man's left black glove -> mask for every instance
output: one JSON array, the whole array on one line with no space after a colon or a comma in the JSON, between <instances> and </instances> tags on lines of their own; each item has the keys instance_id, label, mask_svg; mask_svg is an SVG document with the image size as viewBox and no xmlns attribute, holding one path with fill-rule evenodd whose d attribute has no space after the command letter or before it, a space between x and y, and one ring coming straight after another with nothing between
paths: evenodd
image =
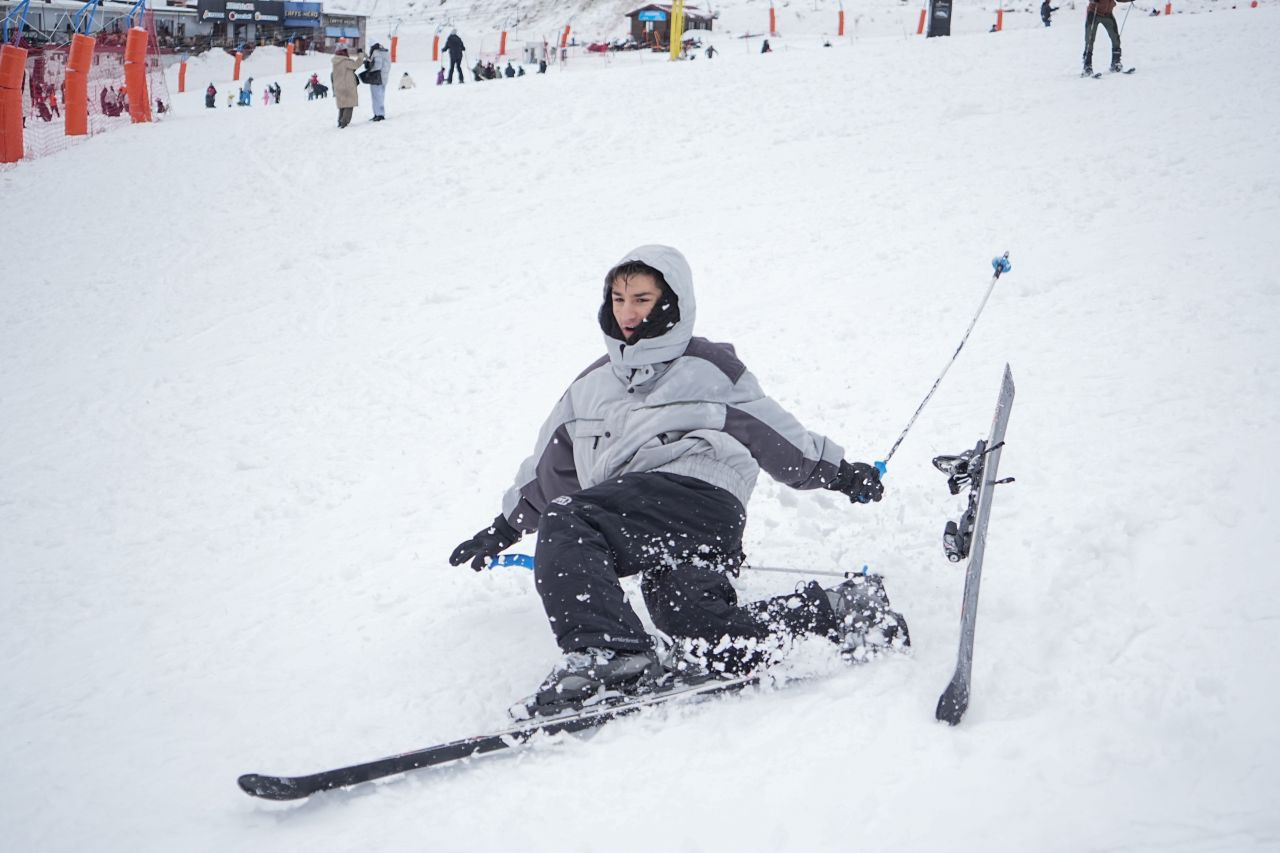
<instances>
[{"instance_id":1,"label":"man's left black glove","mask_svg":"<svg viewBox=\"0 0 1280 853\"><path fill-rule=\"evenodd\" d=\"M878 502L882 499L883 489L879 470L875 467L864 463L841 461L836 477L826 488L846 494L852 502L865 503L873 501Z\"/></svg>"},{"instance_id":2,"label":"man's left black glove","mask_svg":"<svg viewBox=\"0 0 1280 853\"><path fill-rule=\"evenodd\" d=\"M511 526L501 514L494 519L493 523L456 547L449 558L450 564L456 566L472 558L471 568L478 572L485 567L486 561L494 557L521 538L521 534Z\"/></svg>"}]
</instances>

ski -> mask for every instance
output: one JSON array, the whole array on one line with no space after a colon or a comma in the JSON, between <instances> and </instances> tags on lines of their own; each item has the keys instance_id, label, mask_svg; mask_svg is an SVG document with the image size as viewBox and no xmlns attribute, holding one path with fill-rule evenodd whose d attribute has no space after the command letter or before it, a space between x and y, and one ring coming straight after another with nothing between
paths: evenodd
<instances>
[{"instance_id":1,"label":"ski","mask_svg":"<svg viewBox=\"0 0 1280 853\"><path fill-rule=\"evenodd\" d=\"M240 776L237 781L242 791L254 797L282 801L302 799L319 792L351 786L418 769L443 765L483 754L522 746L537 736L582 731L599 727L614 719L677 699L718 695L737 692L760 683L763 676L750 675L735 678L676 685L660 692L631 696L617 696L583 708L553 716L534 718L502 731L465 738L396 755L303 776L282 776L251 773Z\"/></svg>"},{"instance_id":2,"label":"ski","mask_svg":"<svg viewBox=\"0 0 1280 853\"><path fill-rule=\"evenodd\" d=\"M962 488L969 488L969 505L958 522L948 522L944 534L944 548L949 559L956 562L968 557L961 616L961 631L956 668L950 682L938 700L935 717L953 726L960 722L969 704L974 637L980 584L989 518L995 486L1012 480L995 480L1015 390L1010 368L1006 364L989 438L979 442L974 449L956 456L944 456L933 459L935 466L948 475L948 485L952 494L958 494Z\"/></svg>"},{"instance_id":3,"label":"ski","mask_svg":"<svg viewBox=\"0 0 1280 853\"><path fill-rule=\"evenodd\" d=\"M1101 72L1082 72L1080 76L1083 78L1095 79L1099 79L1103 76Z\"/></svg>"}]
</instances>

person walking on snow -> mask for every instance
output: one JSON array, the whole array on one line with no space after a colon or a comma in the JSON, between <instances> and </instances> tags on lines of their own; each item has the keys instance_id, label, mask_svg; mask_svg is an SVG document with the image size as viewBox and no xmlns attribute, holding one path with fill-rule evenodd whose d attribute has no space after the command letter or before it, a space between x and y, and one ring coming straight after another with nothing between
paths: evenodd
<instances>
[{"instance_id":1,"label":"person walking on snow","mask_svg":"<svg viewBox=\"0 0 1280 853\"><path fill-rule=\"evenodd\" d=\"M1040 12L1043 23L1045 27L1051 27L1051 21L1052 13L1058 10L1059 7L1054 7L1050 5L1050 0L1044 0L1040 8Z\"/></svg>"},{"instance_id":2,"label":"person walking on snow","mask_svg":"<svg viewBox=\"0 0 1280 853\"><path fill-rule=\"evenodd\" d=\"M206 89L205 103L207 108L216 108L215 98L217 94L217 90L211 82Z\"/></svg>"},{"instance_id":3,"label":"person walking on snow","mask_svg":"<svg viewBox=\"0 0 1280 853\"><path fill-rule=\"evenodd\" d=\"M370 56L366 63L370 77L370 90L372 99L373 121L378 122L385 120L385 101L386 85L389 80L391 69L389 53L380 43L376 43L371 47Z\"/></svg>"},{"instance_id":4,"label":"person walking on snow","mask_svg":"<svg viewBox=\"0 0 1280 853\"><path fill-rule=\"evenodd\" d=\"M1109 70L1113 72L1122 71L1120 34L1113 12L1117 2L1133 2L1133 0L1092 0L1088 3L1085 24L1085 48L1083 58L1084 74L1093 74L1092 64L1093 46L1099 24L1107 31L1112 47L1112 56Z\"/></svg>"},{"instance_id":5,"label":"person walking on snow","mask_svg":"<svg viewBox=\"0 0 1280 853\"><path fill-rule=\"evenodd\" d=\"M682 254L669 246L647 245L629 252L606 274L598 319L607 352L571 382L540 430L533 455L524 462L494 521L454 549L449 563L477 569L528 532L536 531L535 584L563 657L531 697L512 710L517 716L553 713L582 703L604 690L643 690L675 679L696 680L748 672L774 661L792 638L811 633L838 642L848 659L864 660L884 649L910 646L905 620L891 610L878 575L858 575L829 590L808 582L794 593L741 606L729 577L743 564L742 539L748 502L760 470L794 489L832 489L859 503L881 500L883 488L875 466L845 460L843 450L829 438L810 432L760 388L731 345L694 337L695 301L690 267ZM618 578L639 574L643 598L655 626L675 641L656 647L625 595Z\"/></svg>"},{"instance_id":6,"label":"person walking on snow","mask_svg":"<svg viewBox=\"0 0 1280 853\"><path fill-rule=\"evenodd\" d=\"M454 29L446 40L444 47L450 58L450 63L448 71L447 82L452 85L454 70L457 70L460 84L466 82L462 64L462 57L466 47Z\"/></svg>"},{"instance_id":7,"label":"person walking on snow","mask_svg":"<svg viewBox=\"0 0 1280 853\"><path fill-rule=\"evenodd\" d=\"M354 108L358 106L358 82L356 76L356 70L365 59L364 52L358 49L356 57L352 58L347 47L340 47L334 54L331 60L332 67L331 82L338 114L337 125L339 129L345 128L350 122Z\"/></svg>"}]
</instances>

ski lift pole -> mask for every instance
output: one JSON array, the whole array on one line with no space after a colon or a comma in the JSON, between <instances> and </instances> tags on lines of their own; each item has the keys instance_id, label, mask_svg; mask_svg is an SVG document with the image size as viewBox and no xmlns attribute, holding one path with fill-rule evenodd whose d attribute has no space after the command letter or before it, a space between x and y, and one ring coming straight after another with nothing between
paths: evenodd
<instances>
[{"instance_id":1,"label":"ski lift pole","mask_svg":"<svg viewBox=\"0 0 1280 853\"><path fill-rule=\"evenodd\" d=\"M75 15L73 19L73 33L81 33L80 25L86 13L88 13L88 21L82 33L87 36L91 34L93 30L93 25L98 5L97 0L88 0L80 10Z\"/></svg>"},{"instance_id":2,"label":"ski lift pole","mask_svg":"<svg viewBox=\"0 0 1280 853\"><path fill-rule=\"evenodd\" d=\"M142 26L146 0L137 0L126 16L126 27L134 27L133 20L134 14L138 15L138 23L136 26Z\"/></svg>"},{"instance_id":3,"label":"ski lift pole","mask_svg":"<svg viewBox=\"0 0 1280 853\"><path fill-rule=\"evenodd\" d=\"M1003 255L992 260L994 272L989 285L964 335L952 356L936 380L883 460L874 462L882 477L887 473L887 464L903 441L923 409L932 397L951 366L955 361L973 329L1002 273L1011 271L1009 254L1007 250Z\"/></svg>"},{"instance_id":4,"label":"ski lift pole","mask_svg":"<svg viewBox=\"0 0 1280 853\"><path fill-rule=\"evenodd\" d=\"M9 30L11 18L16 25L13 41L16 46L26 25L30 0L22 0L6 14L3 20L3 36L0 40L0 44L6 44L10 42Z\"/></svg>"}]
</instances>

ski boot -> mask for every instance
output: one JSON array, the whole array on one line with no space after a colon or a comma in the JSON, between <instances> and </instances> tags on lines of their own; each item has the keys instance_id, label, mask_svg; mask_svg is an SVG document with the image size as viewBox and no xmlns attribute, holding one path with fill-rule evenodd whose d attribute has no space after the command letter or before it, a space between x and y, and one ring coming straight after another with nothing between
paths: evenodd
<instances>
[{"instance_id":1,"label":"ski boot","mask_svg":"<svg viewBox=\"0 0 1280 853\"><path fill-rule=\"evenodd\" d=\"M872 659L884 651L904 651L911 646L907 624L903 616L892 609L883 585L883 578L877 574L861 574L854 576L833 588L825 591L838 622L837 637L842 657L848 662L862 662Z\"/></svg>"},{"instance_id":2,"label":"ski boot","mask_svg":"<svg viewBox=\"0 0 1280 853\"><path fill-rule=\"evenodd\" d=\"M1118 61L1113 61L1108 70L1112 73L1119 73L1124 71L1123 65Z\"/></svg>"},{"instance_id":3,"label":"ski boot","mask_svg":"<svg viewBox=\"0 0 1280 853\"><path fill-rule=\"evenodd\" d=\"M546 677L535 693L510 708L510 715L516 719L529 719L535 716L547 716L580 709L585 706L627 693L642 691L663 676L663 668L654 651L628 652L593 647L584 650L568 652Z\"/></svg>"}]
</instances>

